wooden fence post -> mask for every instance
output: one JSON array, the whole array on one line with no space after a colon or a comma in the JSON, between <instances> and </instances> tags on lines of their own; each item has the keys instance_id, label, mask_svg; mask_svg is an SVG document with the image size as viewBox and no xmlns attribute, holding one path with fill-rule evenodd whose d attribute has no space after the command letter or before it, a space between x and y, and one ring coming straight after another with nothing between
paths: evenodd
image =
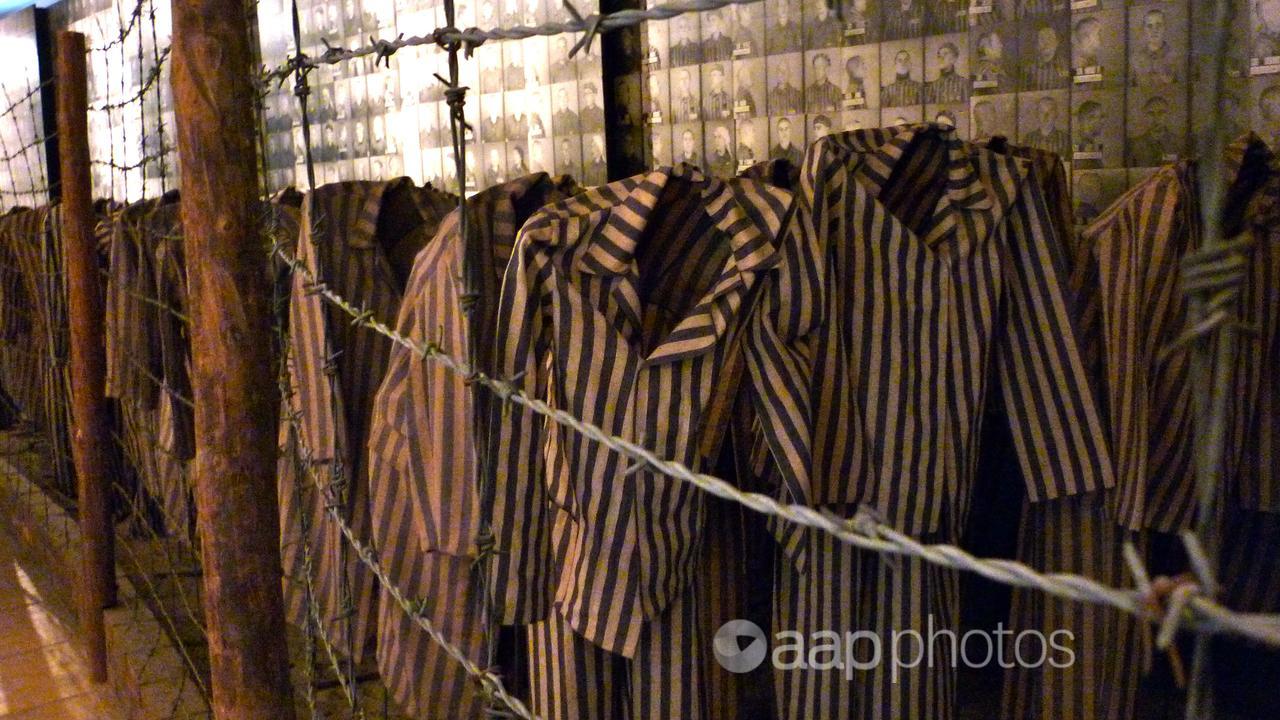
<instances>
[{"instance_id":1,"label":"wooden fence post","mask_svg":"<svg viewBox=\"0 0 1280 720\"><path fill-rule=\"evenodd\" d=\"M73 32L59 32L57 38L56 74L57 128L60 144L61 208L70 333L71 388L73 413L72 444L77 480L78 510L81 532L81 574L77 600L93 681L102 683L108 678L104 614L114 585L112 553L113 534L108 505L107 451L110 445L105 385L104 313L95 243L87 127L86 36Z\"/></svg>"},{"instance_id":2,"label":"wooden fence post","mask_svg":"<svg viewBox=\"0 0 1280 720\"><path fill-rule=\"evenodd\" d=\"M255 139L255 92L246 1L240 0L177 0L173 1L172 66L181 185L181 204L192 334L196 445L194 482L204 570L204 606L209 638L213 712L217 720L288 720L294 717L283 609L275 471L279 401L272 360L272 314L267 247L262 238Z\"/></svg>"}]
</instances>

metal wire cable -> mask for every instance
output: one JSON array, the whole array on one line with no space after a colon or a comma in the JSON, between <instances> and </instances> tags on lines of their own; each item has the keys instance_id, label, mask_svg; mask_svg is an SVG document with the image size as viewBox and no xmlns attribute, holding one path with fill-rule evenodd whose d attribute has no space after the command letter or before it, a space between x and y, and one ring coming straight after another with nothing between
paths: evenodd
<instances>
[{"instance_id":1,"label":"metal wire cable","mask_svg":"<svg viewBox=\"0 0 1280 720\"><path fill-rule=\"evenodd\" d=\"M312 58L300 52L283 65L263 73L261 79L263 83L280 82L300 69L312 69L328 64L335 64L364 56L376 56L377 62L389 63L390 57L401 48L428 45L447 46L456 45L470 52L489 40L514 40L581 32L585 34L570 51L570 57L590 44L598 34L641 24L648 21L669 19L686 13L711 11L734 5L754 4L763 0L677 0L649 9L629 9L606 13L579 14L570 2L563 2L573 18L567 21L550 22L535 26L521 26L485 30L477 28L461 30L453 26L453 22L446 19L446 27L439 28L427 35L405 37L402 32L395 40L369 38L371 43L351 50L325 42L326 52Z\"/></svg>"},{"instance_id":2,"label":"metal wire cable","mask_svg":"<svg viewBox=\"0 0 1280 720\"><path fill-rule=\"evenodd\" d=\"M695 471L682 464L661 458L647 449L530 396L512 383L477 372L470 365L449 355L436 343L417 344L373 316L372 312L352 305L322 282L317 282L307 267L277 247L273 250L288 266L310 278L307 287L350 316L353 323L367 327L415 353L419 358L436 362L471 382L485 386L504 402L516 404L603 445L642 466L689 483L709 493L759 512L829 534L846 543L868 551L918 558L935 565L972 572L999 583L1038 590L1061 598L1110 606L1136 616L1152 619L1142 607L1141 594L1134 590L1113 588L1086 577L1062 573L1043 573L1016 561L978 558L964 549L948 544L924 544L862 513L849 520L804 505L784 504L766 495L742 491L723 479ZM1280 647L1280 615L1262 615L1233 612L1203 595L1190 600L1191 615L1180 620L1182 626L1201 631L1233 635Z\"/></svg>"},{"instance_id":3,"label":"metal wire cable","mask_svg":"<svg viewBox=\"0 0 1280 720\"><path fill-rule=\"evenodd\" d=\"M166 45L163 49L158 51L154 64L149 68L147 76L134 94L122 100L95 105L90 105L88 109L92 112L108 112L121 109L136 103L141 105L145 99L146 94L154 87L161 77L164 63L169 57L171 46Z\"/></svg>"}]
</instances>

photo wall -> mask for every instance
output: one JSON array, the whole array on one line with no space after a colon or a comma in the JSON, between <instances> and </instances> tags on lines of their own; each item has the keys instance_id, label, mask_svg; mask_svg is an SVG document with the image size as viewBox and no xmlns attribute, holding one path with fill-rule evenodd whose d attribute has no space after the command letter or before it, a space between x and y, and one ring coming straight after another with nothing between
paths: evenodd
<instances>
[{"instance_id":1,"label":"photo wall","mask_svg":"<svg viewBox=\"0 0 1280 720\"><path fill-rule=\"evenodd\" d=\"M978 140L997 135L1059 153L1068 163L1082 223L1151 169L1189 155L1208 112L1210 60L1191 51L1192 30L1209 31L1208 4L1181 0L845 0L843 22L824 0L768 0L649 24L641 30L641 72L617 82L640 90L647 163L692 162L716 174L731 174L767 158L785 157L798 161L808 143L829 132L923 121L953 124L962 138ZM1280 140L1280 0L1258 0L1239 4L1232 45L1226 111L1233 137L1248 127Z\"/></svg>"},{"instance_id":2,"label":"photo wall","mask_svg":"<svg viewBox=\"0 0 1280 720\"><path fill-rule=\"evenodd\" d=\"M604 183L607 177L604 112L599 48L568 58L575 35L486 43L461 64L462 85L469 87L465 114L471 130L467 138L465 191L473 192L534 170L567 173L587 184ZM372 56L320 68L310 74L309 109L312 150L318 184L341 180L390 178L403 175L455 191L459 190L443 84L434 75L447 76L447 55L433 45L398 50L387 65L376 65ZM347 48L368 44L370 36L425 35L446 23L440 0L299 0L304 52L316 57L326 50L322 39ZM301 116L290 82L266 98L268 179L272 189L307 185ZM456 26L488 29L569 20L562 5L541 0L463 0L457 3ZM262 0L257 8L264 63L271 68L285 62L294 44L289 0ZM577 5L583 13L595 11L594 1Z\"/></svg>"},{"instance_id":3,"label":"photo wall","mask_svg":"<svg viewBox=\"0 0 1280 720\"><path fill-rule=\"evenodd\" d=\"M51 8L50 27L55 30L73 30L85 34L88 46L89 138L93 195L123 202L157 196L177 187L178 176L173 99L167 53L171 32L170 0L105 0L65 0Z\"/></svg>"},{"instance_id":4,"label":"photo wall","mask_svg":"<svg viewBox=\"0 0 1280 720\"><path fill-rule=\"evenodd\" d=\"M0 97L5 115L0 120L0 186L0 210L18 206L33 206L45 203L48 180L42 118L44 108L40 88L41 82L36 30L35 10L29 8L0 18L0 52L6 61L0 66Z\"/></svg>"}]
</instances>

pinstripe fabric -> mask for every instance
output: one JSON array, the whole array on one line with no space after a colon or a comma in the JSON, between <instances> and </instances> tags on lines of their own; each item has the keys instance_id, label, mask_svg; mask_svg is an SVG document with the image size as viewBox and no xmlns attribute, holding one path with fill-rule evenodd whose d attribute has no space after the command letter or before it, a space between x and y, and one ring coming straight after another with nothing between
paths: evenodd
<instances>
[{"instance_id":1,"label":"pinstripe fabric","mask_svg":"<svg viewBox=\"0 0 1280 720\"><path fill-rule=\"evenodd\" d=\"M1072 632L1071 646L1077 661L1068 667L1014 667L1007 672L1004 699L1005 717L1057 719L1125 718L1132 716L1141 669L1150 661L1150 648L1144 644L1139 626L1126 614L1098 606L1057 600L1040 593L1014 588L1010 625L1019 631L1037 629L1047 638L1059 629ZM1072 572L1120 587L1129 581L1120 551L1127 535L1105 511L1101 492L1043 502L1022 504L1017 559L1044 572ZM1001 137L984 143L989 150L1028 160L1035 169L1056 241L1065 257L1071 259L1069 287L1073 296L1078 294L1078 263L1089 260L1079 254L1079 243L1072 221L1069 188L1061 160L1053 153L1034 148L1010 145ZM1090 352L1096 353L1099 338L1086 332L1090 327L1078 325L1088 377L1095 397L1101 398L1101 369L1090 361ZM1072 318L1078 320L1084 302L1074 296ZM1008 654L1017 649L1008 643Z\"/></svg>"},{"instance_id":2,"label":"pinstripe fabric","mask_svg":"<svg viewBox=\"0 0 1280 720\"><path fill-rule=\"evenodd\" d=\"M818 347L815 396L822 399L814 420L814 500L833 505L873 504L906 533L961 527L976 456L976 427L982 411L986 371L997 371L1029 497L1037 501L1097 490L1114 484L1103 434L1080 357L1068 306L1066 265L1033 169L1022 161L964 145L952 132L937 125L832 134L811 147L801 179L805 197L813 200L813 222L833 264L828 316L834 319Z\"/></svg>"},{"instance_id":3,"label":"pinstripe fabric","mask_svg":"<svg viewBox=\"0 0 1280 720\"><path fill-rule=\"evenodd\" d=\"M1229 191L1225 222L1228 232L1252 232L1254 243L1247 256L1249 270L1241 299L1239 318L1256 332L1236 335L1237 350L1233 393L1229 396L1227 445L1224 479L1227 494L1222 561L1225 599L1233 608L1254 612L1280 612L1280 561L1271 549L1280 543L1280 423L1280 296L1280 230L1280 160L1252 133L1228 147L1228 176L1234 180Z\"/></svg>"},{"instance_id":4,"label":"pinstripe fabric","mask_svg":"<svg viewBox=\"0 0 1280 720\"><path fill-rule=\"evenodd\" d=\"M954 542L966 521L989 371L997 374L1028 496L1040 502L1099 490L1113 484L1105 441L1071 321L1066 264L1034 166L963 143L950 130L932 125L832 134L811 146L801 175L800 213L809 215L829 264L826 318L811 352L812 419L791 422L809 434L813 455L811 502L837 513L852 513L861 503L877 508L894 526L928 541ZM907 628L955 631L958 623L958 580L953 572L907 560L895 571L876 558L816 537L800 544L803 573L785 564L779 569L774 631L813 628L868 629L883 636ZM779 672L776 682L780 717L869 718L946 718L954 716L955 675L947 646L931 668L904 669L895 680L887 663L844 680L839 673Z\"/></svg>"},{"instance_id":5,"label":"pinstripe fabric","mask_svg":"<svg viewBox=\"0 0 1280 720\"><path fill-rule=\"evenodd\" d=\"M1083 232L1083 242L1094 258L1096 279L1085 279L1084 291L1096 281L1097 313L1085 313L1086 321L1097 323L1101 358L1105 369L1105 394L1117 480L1116 490L1112 495L1113 512L1119 524L1132 529L1154 529L1169 532L1190 526L1194 510L1194 469L1192 463L1192 425L1187 353L1178 353L1159 363L1159 354L1185 327L1185 302L1180 291L1178 261L1194 246L1196 229L1195 189L1192 166L1183 163L1164 167L1126 193Z\"/></svg>"},{"instance_id":6,"label":"pinstripe fabric","mask_svg":"<svg viewBox=\"0 0 1280 720\"><path fill-rule=\"evenodd\" d=\"M458 376L437 364L425 361L401 346L395 346L375 402L369 436L370 492L373 537L383 565L398 586L429 602L427 616L478 663L485 663L482 629L489 623L482 614L481 588L474 563L479 505L475 461L477 412L472 408L473 393ZM469 357L471 337L459 303L462 259L469 246L482 265L476 309L479 327L493 328L501 280L521 225L538 207L570 197L578 188L571 180L538 173L491 188L468 199L468 228L473 234L470 242L461 236L456 209L446 217L434 239L417 255L396 323L397 331L418 343L436 341L456 357ZM385 595L379 603L377 666L398 705L412 717L482 718L483 700L460 666L451 659ZM493 337L482 337L477 347L483 368L490 367Z\"/></svg>"},{"instance_id":7,"label":"pinstripe fabric","mask_svg":"<svg viewBox=\"0 0 1280 720\"><path fill-rule=\"evenodd\" d=\"M158 298L154 260L155 244L159 238L148 230L149 219L161 207L176 203L176 192L163 197L140 201L128 206L116 213L113 221L105 313L106 323L106 393L108 397L128 398L148 409L156 408L160 395L160 388L154 379L164 375L159 336L160 310L143 298Z\"/></svg>"},{"instance_id":8,"label":"pinstripe fabric","mask_svg":"<svg viewBox=\"0 0 1280 720\"><path fill-rule=\"evenodd\" d=\"M364 462L366 434L376 390L387 364L392 343L383 336L351 321L342 311L308 290L308 278L302 273L293 274L289 313L289 354L285 360L293 390L292 408L301 415L300 438L293 438L283 422L279 488L286 601L290 622L305 625L308 607L303 584L302 515L309 517L315 592L321 618L338 651L358 662L370 648L376 619L375 579L349 550L336 525L326 515L326 505L336 503L355 532L369 541L368 464ZM424 205L413 201L416 190L407 178L386 182L344 182L324 186L306 195L302 210L302 231L296 255L315 277L349 301L381 318L391 318L399 308L406 268L396 268L390 257L412 257L412 246L421 247L435 231L439 218L422 216ZM291 439L303 442L316 462L316 472L331 498L314 491L309 477L289 453ZM343 607L344 594L353 606Z\"/></svg>"},{"instance_id":9,"label":"pinstripe fabric","mask_svg":"<svg viewBox=\"0 0 1280 720\"><path fill-rule=\"evenodd\" d=\"M20 208L6 214L0 221L0 244L4 249L0 261L5 263L4 299L6 308L7 346L4 353L5 369L5 389L17 404L22 414L40 427L46 427L41 385L42 360L38 342L46 335L34 273L39 271L37 249L44 216L43 211Z\"/></svg>"},{"instance_id":10,"label":"pinstripe fabric","mask_svg":"<svg viewBox=\"0 0 1280 720\"><path fill-rule=\"evenodd\" d=\"M504 282L499 315L511 324L496 368L505 376L521 376L527 391L574 415L696 468L703 465L723 422L710 417L735 391L725 376L738 344L772 333L784 343L806 334L816 306L793 307L756 291L762 275L811 245L807 238L779 237L791 205L791 194L747 180L716 180L686 166L620 180L543 209L524 226ZM498 547L493 589L503 623L547 621L531 631L533 658L556 656L556 676L534 678L535 700L550 717L698 718L707 716L704 663L711 634L702 632L710 599L706 583L694 582L708 562L701 542L708 525L704 496L684 483L627 464L617 455L580 435L545 424L530 412L514 408L496 413L494 529ZM760 353L746 355L756 405L769 407L777 398L755 378L781 377L786 370L760 366ZM610 678L587 681L583 641L609 658ZM607 704L613 683L626 681L626 708ZM757 297L773 311L756 313L749 328L744 324ZM795 455L784 437L773 452Z\"/></svg>"},{"instance_id":11,"label":"pinstripe fabric","mask_svg":"<svg viewBox=\"0 0 1280 720\"><path fill-rule=\"evenodd\" d=\"M1234 180L1231 196L1243 204L1236 216L1227 218L1228 229L1251 233L1254 243L1248 254L1248 272L1239 309L1239 319L1257 332L1236 335L1235 391L1230 395L1227 461L1224 467L1228 496L1240 509L1280 514L1280 293L1276 292L1280 284L1280 163L1256 136L1249 135L1232 145L1228 165Z\"/></svg>"}]
</instances>

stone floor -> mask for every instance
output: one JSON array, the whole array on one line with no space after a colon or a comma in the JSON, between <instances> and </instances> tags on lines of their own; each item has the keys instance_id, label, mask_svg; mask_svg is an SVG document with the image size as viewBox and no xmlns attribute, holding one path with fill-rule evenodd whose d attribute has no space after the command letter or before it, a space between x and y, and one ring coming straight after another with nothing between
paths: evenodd
<instances>
[{"instance_id":1,"label":"stone floor","mask_svg":"<svg viewBox=\"0 0 1280 720\"><path fill-rule=\"evenodd\" d=\"M95 686L90 680L87 666L74 643L74 628L68 625L66 619L59 617L34 578L38 570L21 559L9 535L0 530L0 720L116 720L118 716L113 709L107 686Z\"/></svg>"}]
</instances>

